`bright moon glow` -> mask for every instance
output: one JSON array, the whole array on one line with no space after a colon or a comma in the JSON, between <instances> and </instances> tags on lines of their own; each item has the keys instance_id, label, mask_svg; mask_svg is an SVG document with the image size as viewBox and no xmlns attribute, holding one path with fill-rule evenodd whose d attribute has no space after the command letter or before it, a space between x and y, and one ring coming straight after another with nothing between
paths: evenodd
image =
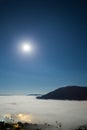
<instances>
[{"instance_id":1,"label":"bright moon glow","mask_svg":"<svg viewBox=\"0 0 87 130\"><path fill-rule=\"evenodd\" d=\"M32 50L32 46L28 43L23 43L21 47L22 51L26 53L33 51Z\"/></svg>"}]
</instances>

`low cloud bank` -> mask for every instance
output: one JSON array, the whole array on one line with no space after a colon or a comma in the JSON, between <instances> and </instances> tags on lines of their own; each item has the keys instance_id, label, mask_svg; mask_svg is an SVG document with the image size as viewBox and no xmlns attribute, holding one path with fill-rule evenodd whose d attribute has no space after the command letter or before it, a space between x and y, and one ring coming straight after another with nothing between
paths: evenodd
<instances>
[{"instance_id":1,"label":"low cloud bank","mask_svg":"<svg viewBox=\"0 0 87 130\"><path fill-rule=\"evenodd\" d=\"M0 96L0 120L4 120L9 121L9 118L12 121L17 121L37 123L46 123L44 122L50 123L56 125L56 121L61 122L64 129L69 129L75 127L79 126L77 125L87 124L87 101L69 101L51 100L39 100L32 96Z\"/></svg>"}]
</instances>

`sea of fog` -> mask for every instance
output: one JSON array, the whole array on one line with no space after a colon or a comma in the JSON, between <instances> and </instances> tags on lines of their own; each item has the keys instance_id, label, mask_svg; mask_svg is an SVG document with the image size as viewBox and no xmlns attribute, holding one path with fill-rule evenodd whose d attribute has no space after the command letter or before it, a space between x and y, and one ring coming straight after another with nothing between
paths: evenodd
<instances>
[{"instance_id":1,"label":"sea of fog","mask_svg":"<svg viewBox=\"0 0 87 130\"><path fill-rule=\"evenodd\" d=\"M56 100L43 100L37 99L33 96L0 96L0 120L4 120L9 121L9 120L16 121L30 122L35 123L47 123L45 122L56 125L56 121L61 122L64 129L70 129L79 125L87 124L87 101L70 101L64 100L66 101Z\"/></svg>"}]
</instances>

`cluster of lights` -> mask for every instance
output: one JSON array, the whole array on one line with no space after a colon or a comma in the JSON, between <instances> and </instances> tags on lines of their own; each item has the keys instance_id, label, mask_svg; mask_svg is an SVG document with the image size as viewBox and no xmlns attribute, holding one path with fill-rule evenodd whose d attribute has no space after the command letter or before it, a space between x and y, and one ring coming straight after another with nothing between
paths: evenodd
<instances>
[{"instance_id":1,"label":"cluster of lights","mask_svg":"<svg viewBox=\"0 0 87 130\"><path fill-rule=\"evenodd\" d=\"M20 121L25 122L30 122L31 123L32 122L30 118L30 115L24 114L18 114L17 116Z\"/></svg>"},{"instance_id":2,"label":"cluster of lights","mask_svg":"<svg viewBox=\"0 0 87 130\"><path fill-rule=\"evenodd\" d=\"M25 114L20 114L22 113L16 115L6 114L4 116L3 115L1 119L4 121L9 122L17 122L18 121L31 123L32 122L31 119L31 115Z\"/></svg>"}]
</instances>

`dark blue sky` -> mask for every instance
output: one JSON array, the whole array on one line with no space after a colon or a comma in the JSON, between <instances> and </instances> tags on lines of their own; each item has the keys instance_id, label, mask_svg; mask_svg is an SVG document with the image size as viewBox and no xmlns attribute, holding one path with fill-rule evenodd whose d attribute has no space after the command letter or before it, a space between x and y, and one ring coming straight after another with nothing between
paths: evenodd
<instances>
[{"instance_id":1,"label":"dark blue sky","mask_svg":"<svg viewBox=\"0 0 87 130\"><path fill-rule=\"evenodd\" d=\"M38 93L45 93L54 89L60 87L68 85L78 85L87 86L87 5L86 0L30 0L1 0L0 3L0 94L9 93L15 94ZM18 45L22 41L27 41L25 40L32 41L33 45L36 49L32 56L24 56L24 54L19 54L17 49Z\"/></svg>"}]
</instances>

